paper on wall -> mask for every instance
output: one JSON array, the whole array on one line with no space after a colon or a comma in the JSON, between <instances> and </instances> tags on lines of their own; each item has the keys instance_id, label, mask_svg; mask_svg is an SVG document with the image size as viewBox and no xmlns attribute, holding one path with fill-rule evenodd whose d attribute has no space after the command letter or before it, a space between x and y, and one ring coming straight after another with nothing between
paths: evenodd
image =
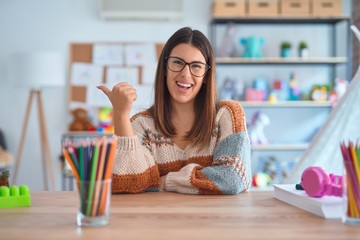
<instances>
[{"instance_id":1,"label":"paper on wall","mask_svg":"<svg viewBox=\"0 0 360 240\"><path fill-rule=\"evenodd\" d=\"M151 65L156 64L157 60L156 53L156 48L155 44L143 43L145 44L130 44L126 45L125 50L125 57L126 65L131 66L140 66Z\"/></svg>"},{"instance_id":2,"label":"paper on wall","mask_svg":"<svg viewBox=\"0 0 360 240\"><path fill-rule=\"evenodd\" d=\"M96 65L123 65L124 63L124 46L121 44L94 44L93 47L92 62Z\"/></svg>"},{"instance_id":3,"label":"paper on wall","mask_svg":"<svg viewBox=\"0 0 360 240\"><path fill-rule=\"evenodd\" d=\"M93 64L83 63L73 63L72 66L72 72L71 79L72 85L77 86L85 86L98 85L102 83L103 71L103 67L94 65Z\"/></svg>"},{"instance_id":4,"label":"paper on wall","mask_svg":"<svg viewBox=\"0 0 360 240\"><path fill-rule=\"evenodd\" d=\"M106 84L112 88L112 87L121 82L127 82L132 85L134 85L138 84L139 74L139 69L136 67L109 67L107 68L106 77Z\"/></svg>"},{"instance_id":5,"label":"paper on wall","mask_svg":"<svg viewBox=\"0 0 360 240\"><path fill-rule=\"evenodd\" d=\"M144 66L141 68L142 74L142 84L151 85L153 85L155 80L156 70L157 65L155 64L151 65L148 65Z\"/></svg>"}]
</instances>

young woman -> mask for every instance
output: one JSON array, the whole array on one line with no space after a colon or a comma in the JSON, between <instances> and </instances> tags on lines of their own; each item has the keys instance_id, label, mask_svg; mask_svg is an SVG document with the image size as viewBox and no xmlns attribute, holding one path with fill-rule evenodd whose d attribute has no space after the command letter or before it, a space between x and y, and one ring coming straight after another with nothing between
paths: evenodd
<instances>
[{"instance_id":1,"label":"young woman","mask_svg":"<svg viewBox=\"0 0 360 240\"><path fill-rule=\"evenodd\" d=\"M155 79L155 98L154 105L147 110L139 113L130 118L130 114L133 103L136 99L136 90L127 83L120 83L110 90L104 86L97 87L107 95L113 106L114 130L118 138L118 147L113 170L112 192L116 193L120 192L137 193L148 191L169 191L190 194L237 194L249 188L251 181L250 148L249 139L246 128L245 114L238 102L232 101L217 102L216 92L214 55L210 42L201 32L186 27L179 30L172 35L165 45L160 56Z\"/></svg>"}]
</instances>

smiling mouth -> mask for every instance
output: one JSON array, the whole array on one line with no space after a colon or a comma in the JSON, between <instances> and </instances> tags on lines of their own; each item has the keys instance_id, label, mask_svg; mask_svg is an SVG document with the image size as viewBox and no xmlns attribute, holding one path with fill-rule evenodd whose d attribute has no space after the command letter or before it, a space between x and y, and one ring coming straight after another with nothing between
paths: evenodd
<instances>
[{"instance_id":1,"label":"smiling mouth","mask_svg":"<svg viewBox=\"0 0 360 240\"><path fill-rule=\"evenodd\" d=\"M183 83L176 81L177 86L181 87L179 88L187 89L191 88L193 85L192 84L184 83Z\"/></svg>"}]
</instances>

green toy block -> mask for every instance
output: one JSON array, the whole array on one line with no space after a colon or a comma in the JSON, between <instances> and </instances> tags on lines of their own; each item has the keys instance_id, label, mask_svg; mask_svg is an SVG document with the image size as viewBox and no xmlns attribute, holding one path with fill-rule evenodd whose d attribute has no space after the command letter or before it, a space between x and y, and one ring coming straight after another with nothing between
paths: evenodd
<instances>
[{"instance_id":1,"label":"green toy block","mask_svg":"<svg viewBox=\"0 0 360 240\"><path fill-rule=\"evenodd\" d=\"M11 187L3 186L0 187L0 208L9 208L25 206L31 206L31 197L30 192L28 186L24 185L22 185L19 187L12 185Z\"/></svg>"}]
</instances>

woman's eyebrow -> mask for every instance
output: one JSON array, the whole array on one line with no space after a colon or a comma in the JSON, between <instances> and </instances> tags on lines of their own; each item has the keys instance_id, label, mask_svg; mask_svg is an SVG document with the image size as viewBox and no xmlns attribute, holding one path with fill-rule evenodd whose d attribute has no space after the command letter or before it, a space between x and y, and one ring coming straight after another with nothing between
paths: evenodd
<instances>
[{"instance_id":1,"label":"woman's eyebrow","mask_svg":"<svg viewBox=\"0 0 360 240\"><path fill-rule=\"evenodd\" d=\"M185 62L186 63L198 63L207 64L199 60L196 60L189 62L186 61L180 57L175 56L171 56L169 57L173 57L181 60Z\"/></svg>"}]
</instances>

